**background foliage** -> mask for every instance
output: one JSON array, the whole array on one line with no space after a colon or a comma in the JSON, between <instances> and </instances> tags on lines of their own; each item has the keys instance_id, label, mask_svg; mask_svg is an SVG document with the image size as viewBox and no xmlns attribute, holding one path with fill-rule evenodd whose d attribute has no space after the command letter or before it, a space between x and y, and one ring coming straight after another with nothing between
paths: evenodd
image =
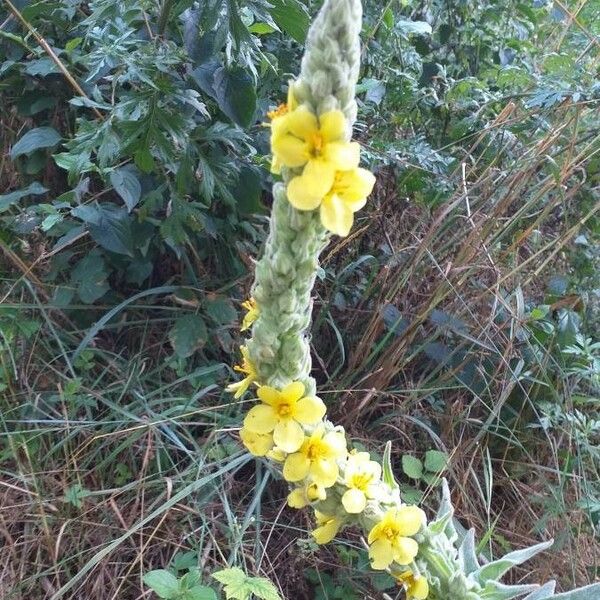
<instances>
[{"instance_id":1,"label":"background foliage","mask_svg":"<svg viewBox=\"0 0 600 600\"><path fill-rule=\"evenodd\" d=\"M222 392L238 340L239 304L248 291L251 267L265 236L269 180L266 111L285 97L286 80L295 73L308 23L320 3L295 0L31 1L0 3L0 257L0 498L0 595L4 598L134 598L162 583L171 582L171 597L212 598L218 588L208 574L230 565L273 579L284 598L376 598L397 594L386 575L366 575L367 558L359 539L350 535L339 545L318 550L308 538L306 515L283 509L285 488L264 465L248 460L236 438L241 408ZM481 534L483 556L554 536L554 550L521 575L533 581L558 577L565 588L598 579L600 503L600 308L599 231L600 187L599 74L600 4L594 0L566 2L366 1L357 134L380 184L351 237L326 250L316 297L314 335L315 372L332 416L375 455L392 438L405 498L434 506L440 474L451 479L458 513Z\"/></svg>"}]
</instances>

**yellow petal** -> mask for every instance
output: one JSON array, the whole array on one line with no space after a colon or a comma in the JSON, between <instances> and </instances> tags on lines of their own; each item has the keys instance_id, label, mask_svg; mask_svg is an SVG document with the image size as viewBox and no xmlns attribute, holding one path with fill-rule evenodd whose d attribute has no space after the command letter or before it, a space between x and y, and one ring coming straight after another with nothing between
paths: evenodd
<instances>
[{"instance_id":1,"label":"yellow petal","mask_svg":"<svg viewBox=\"0 0 600 600\"><path fill-rule=\"evenodd\" d=\"M305 387L301 382L296 381L289 384L284 387L281 391L281 395L285 397L287 401L293 402L297 401L304 395Z\"/></svg>"},{"instance_id":2,"label":"yellow petal","mask_svg":"<svg viewBox=\"0 0 600 600\"><path fill-rule=\"evenodd\" d=\"M399 508L396 513L395 519L400 535L405 536L411 536L417 533L426 521L425 513L419 507L411 505L407 505Z\"/></svg>"},{"instance_id":3,"label":"yellow petal","mask_svg":"<svg viewBox=\"0 0 600 600\"><path fill-rule=\"evenodd\" d=\"M241 397L249 388L253 382L253 377L248 376L238 382L230 384L226 387L226 391L234 394L234 398L237 399Z\"/></svg>"},{"instance_id":4,"label":"yellow petal","mask_svg":"<svg viewBox=\"0 0 600 600\"><path fill-rule=\"evenodd\" d=\"M281 449L276 447L275 447L266 454L267 457L276 462L282 462L286 459L287 455L288 454Z\"/></svg>"},{"instance_id":5,"label":"yellow petal","mask_svg":"<svg viewBox=\"0 0 600 600\"><path fill-rule=\"evenodd\" d=\"M286 120L284 124L287 130L294 136L303 140L308 140L315 134L318 132L318 124L317 117L305 106L302 106L288 113L285 118Z\"/></svg>"},{"instance_id":6,"label":"yellow petal","mask_svg":"<svg viewBox=\"0 0 600 600\"><path fill-rule=\"evenodd\" d=\"M335 167L333 163L323 159L310 159L304 168L302 176L303 183L307 188L307 193L312 197L318 197L323 198L332 188L335 178Z\"/></svg>"},{"instance_id":7,"label":"yellow petal","mask_svg":"<svg viewBox=\"0 0 600 600\"><path fill-rule=\"evenodd\" d=\"M386 538L380 538L372 543L369 548L369 555L372 568L378 570L384 570L393 562L392 549L391 543Z\"/></svg>"},{"instance_id":8,"label":"yellow petal","mask_svg":"<svg viewBox=\"0 0 600 600\"><path fill-rule=\"evenodd\" d=\"M309 194L303 177L297 176L290 181L287 188L287 196L291 205L298 210L308 211L313 210L321 204L322 196L313 196Z\"/></svg>"},{"instance_id":9,"label":"yellow petal","mask_svg":"<svg viewBox=\"0 0 600 600\"><path fill-rule=\"evenodd\" d=\"M368 543L371 544L377 539L381 536L384 525L384 521L383 520L381 521L375 525L373 527L369 533L368 538Z\"/></svg>"},{"instance_id":10,"label":"yellow petal","mask_svg":"<svg viewBox=\"0 0 600 600\"><path fill-rule=\"evenodd\" d=\"M330 449L333 456L338 457L342 457L346 455L347 449L347 445L345 435L340 431L331 431L323 436L323 441L327 444Z\"/></svg>"},{"instance_id":11,"label":"yellow petal","mask_svg":"<svg viewBox=\"0 0 600 600\"><path fill-rule=\"evenodd\" d=\"M355 212L364 206L365 201L372 191L376 180L374 175L369 171L363 168L359 168L348 171L337 172L336 181L334 187L335 193L343 199ZM358 204L360 206L354 207Z\"/></svg>"},{"instance_id":12,"label":"yellow petal","mask_svg":"<svg viewBox=\"0 0 600 600\"><path fill-rule=\"evenodd\" d=\"M335 483L339 474L339 469L334 460L324 459L318 459L313 461L310 467L310 472L315 482L326 488L333 486Z\"/></svg>"},{"instance_id":13,"label":"yellow petal","mask_svg":"<svg viewBox=\"0 0 600 600\"><path fill-rule=\"evenodd\" d=\"M306 494L309 501L313 502L317 500L325 500L327 496L325 488L313 482L307 488Z\"/></svg>"},{"instance_id":14,"label":"yellow petal","mask_svg":"<svg viewBox=\"0 0 600 600\"><path fill-rule=\"evenodd\" d=\"M310 159L309 148L307 143L289 134L277 137L273 136L271 143L272 151L278 162L278 164L293 168L301 167Z\"/></svg>"},{"instance_id":15,"label":"yellow petal","mask_svg":"<svg viewBox=\"0 0 600 600\"><path fill-rule=\"evenodd\" d=\"M410 586L408 590L408 600L426 600L429 594L429 587L427 579L422 576L418 576L420 577L415 578L413 583Z\"/></svg>"},{"instance_id":16,"label":"yellow petal","mask_svg":"<svg viewBox=\"0 0 600 600\"><path fill-rule=\"evenodd\" d=\"M418 545L416 541L409 537L399 537L393 545L393 558L399 565L407 565L411 563L418 553Z\"/></svg>"},{"instance_id":17,"label":"yellow petal","mask_svg":"<svg viewBox=\"0 0 600 600\"><path fill-rule=\"evenodd\" d=\"M299 450L304 440L305 436L303 429L295 420L289 419L284 419L279 421L274 429L273 438L277 446L286 452L293 453Z\"/></svg>"},{"instance_id":18,"label":"yellow petal","mask_svg":"<svg viewBox=\"0 0 600 600\"><path fill-rule=\"evenodd\" d=\"M303 488L296 488L289 494L287 498L287 502L288 506L298 509L305 508L308 504L308 502Z\"/></svg>"},{"instance_id":19,"label":"yellow petal","mask_svg":"<svg viewBox=\"0 0 600 600\"><path fill-rule=\"evenodd\" d=\"M307 477L310 467L310 461L303 453L295 453L288 456L285 461L283 469L283 476L287 481L292 482L300 481Z\"/></svg>"},{"instance_id":20,"label":"yellow petal","mask_svg":"<svg viewBox=\"0 0 600 600\"><path fill-rule=\"evenodd\" d=\"M342 497L342 503L346 511L351 514L356 514L360 513L365 509L367 500L365 494L361 491L357 489L348 489Z\"/></svg>"},{"instance_id":21,"label":"yellow petal","mask_svg":"<svg viewBox=\"0 0 600 600\"><path fill-rule=\"evenodd\" d=\"M264 434L272 432L278 422L278 418L273 408L265 404L259 404L261 405L254 406L247 414L244 420L244 426L250 431L261 434Z\"/></svg>"},{"instance_id":22,"label":"yellow petal","mask_svg":"<svg viewBox=\"0 0 600 600\"><path fill-rule=\"evenodd\" d=\"M319 422L324 416L326 412L326 406L320 398L316 397L304 397L298 401L295 407L294 416L296 420L303 424L313 424Z\"/></svg>"},{"instance_id":23,"label":"yellow petal","mask_svg":"<svg viewBox=\"0 0 600 600\"><path fill-rule=\"evenodd\" d=\"M266 404L272 406L276 406L280 399L280 392L274 388L264 385L257 390L257 394L260 399Z\"/></svg>"},{"instance_id":24,"label":"yellow petal","mask_svg":"<svg viewBox=\"0 0 600 600\"><path fill-rule=\"evenodd\" d=\"M340 523L338 519L331 517L321 526L316 528L312 533L315 540L318 544L324 544L328 543L334 539L340 528Z\"/></svg>"},{"instance_id":25,"label":"yellow petal","mask_svg":"<svg viewBox=\"0 0 600 600\"><path fill-rule=\"evenodd\" d=\"M332 164L337 171L349 171L357 168L360 161L360 147L358 143L354 142L330 142L325 145L323 149L323 158Z\"/></svg>"},{"instance_id":26,"label":"yellow petal","mask_svg":"<svg viewBox=\"0 0 600 600\"><path fill-rule=\"evenodd\" d=\"M339 196L334 194L328 196L322 201L320 209L320 218L322 223L325 228L333 233L343 237L347 236L352 227L354 219L353 212Z\"/></svg>"},{"instance_id":27,"label":"yellow petal","mask_svg":"<svg viewBox=\"0 0 600 600\"><path fill-rule=\"evenodd\" d=\"M256 456L265 456L273 447L273 437L269 434L258 434L250 431L243 427L240 431L240 437L245 446L250 452L252 454Z\"/></svg>"},{"instance_id":28,"label":"yellow petal","mask_svg":"<svg viewBox=\"0 0 600 600\"><path fill-rule=\"evenodd\" d=\"M337 110L324 113L319 117L320 132L325 142L332 142L345 139L347 130L347 123L343 112Z\"/></svg>"}]
</instances>

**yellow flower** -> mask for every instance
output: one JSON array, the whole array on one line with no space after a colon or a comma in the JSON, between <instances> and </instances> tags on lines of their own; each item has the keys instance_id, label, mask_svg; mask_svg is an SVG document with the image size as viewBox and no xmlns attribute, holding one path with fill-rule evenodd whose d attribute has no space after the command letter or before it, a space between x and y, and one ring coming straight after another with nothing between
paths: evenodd
<instances>
[{"instance_id":1,"label":"yellow flower","mask_svg":"<svg viewBox=\"0 0 600 600\"><path fill-rule=\"evenodd\" d=\"M327 496L325 488L313 482L306 485L292 490L287 498L287 503L289 507L300 509L305 507L309 504L318 500L325 500Z\"/></svg>"},{"instance_id":2,"label":"yellow flower","mask_svg":"<svg viewBox=\"0 0 600 600\"><path fill-rule=\"evenodd\" d=\"M272 121L271 146L276 166L284 166L292 168L304 167L302 174L294 189L303 188L303 210L314 210L333 186L336 170L347 171L358 167L360 156L360 147L356 142L345 142L346 130L346 120L343 113L337 110L324 113L318 118L306 106L302 106Z\"/></svg>"},{"instance_id":3,"label":"yellow flower","mask_svg":"<svg viewBox=\"0 0 600 600\"><path fill-rule=\"evenodd\" d=\"M410 571L407 571L395 576L399 584L403 586L406 591L406 596L407 600L425 600L429 594L429 585L427 579L420 575L416 576Z\"/></svg>"},{"instance_id":4,"label":"yellow flower","mask_svg":"<svg viewBox=\"0 0 600 600\"><path fill-rule=\"evenodd\" d=\"M310 437L306 438L298 452L289 455L286 459L283 469L283 477L290 482L300 481L310 476L312 481L325 488L333 486L339 475L337 460L343 458L347 452L345 436L341 431L324 432L324 428L320 425Z\"/></svg>"},{"instance_id":5,"label":"yellow flower","mask_svg":"<svg viewBox=\"0 0 600 600\"><path fill-rule=\"evenodd\" d=\"M243 319L242 324L240 331L245 331L249 329L259 316L259 308L257 304L255 299L251 297L250 299L243 302L242 306L247 312Z\"/></svg>"},{"instance_id":6,"label":"yellow flower","mask_svg":"<svg viewBox=\"0 0 600 600\"><path fill-rule=\"evenodd\" d=\"M343 237L347 236L351 229L354 219L354 213L361 209L365 204L368 196L371 192L375 183L375 176L369 171L361 167L347 171L337 171L332 187L320 202L320 218L324 227L333 233ZM314 206L314 201L306 196L306 190L302 186L302 178L294 178L288 186L288 197L291 204L299 210L305 210L305 206Z\"/></svg>"},{"instance_id":7,"label":"yellow flower","mask_svg":"<svg viewBox=\"0 0 600 600\"><path fill-rule=\"evenodd\" d=\"M379 486L382 471L381 467L377 462L370 460L370 456L368 452L350 453L346 464L344 476L344 482L348 489L342 496L342 503L347 513L355 514L360 513L366 508L367 499L372 499L378 496Z\"/></svg>"},{"instance_id":8,"label":"yellow flower","mask_svg":"<svg viewBox=\"0 0 600 600\"><path fill-rule=\"evenodd\" d=\"M313 537L318 544L325 544L334 539L342 525L342 521L338 517L334 516L326 515L316 510L315 513L317 524L317 528L311 532Z\"/></svg>"},{"instance_id":9,"label":"yellow flower","mask_svg":"<svg viewBox=\"0 0 600 600\"><path fill-rule=\"evenodd\" d=\"M240 429L239 435L244 445L250 452L252 454L256 456L264 456L272 450L274 446L274 443L272 434L260 434L250 431L244 427Z\"/></svg>"},{"instance_id":10,"label":"yellow flower","mask_svg":"<svg viewBox=\"0 0 600 600\"><path fill-rule=\"evenodd\" d=\"M294 382L287 385L280 391L268 386L261 386L257 393L262 403L254 407L249 411L244 420L244 427L256 433L264 434L273 432L274 443L281 449L289 453L295 452L303 445L305 434L302 425L316 424L325 416L326 408L322 400L317 397L304 396L305 386L299 382Z\"/></svg>"},{"instance_id":11,"label":"yellow flower","mask_svg":"<svg viewBox=\"0 0 600 600\"><path fill-rule=\"evenodd\" d=\"M235 371L245 374L245 376L241 381L231 384L226 387L226 391L234 393L234 398L239 398L246 392L252 383L256 383L258 376L258 374L254 366L250 360L248 350L246 346L240 346L240 351L242 355L242 364L234 366Z\"/></svg>"},{"instance_id":12,"label":"yellow flower","mask_svg":"<svg viewBox=\"0 0 600 600\"><path fill-rule=\"evenodd\" d=\"M281 104L275 109L268 112L267 117L272 121L283 117L297 108L298 104L295 98L293 90L293 82L290 81L288 91L287 102ZM282 165L279 159L273 154L271 168L272 173L277 174L281 173L281 167Z\"/></svg>"},{"instance_id":13,"label":"yellow flower","mask_svg":"<svg viewBox=\"0 0 600 600\"><path fill-rule=\"evenodd\" d=\"M402 506L387 511L380 522L375 525L371 530L368 537L370 559L373 569L386 569L394 561L401 565L410 564L418 553L418 543L410 537L417 533L425 522L425 514L421 509L415 506Z\"/></svg>"}]
</instances>

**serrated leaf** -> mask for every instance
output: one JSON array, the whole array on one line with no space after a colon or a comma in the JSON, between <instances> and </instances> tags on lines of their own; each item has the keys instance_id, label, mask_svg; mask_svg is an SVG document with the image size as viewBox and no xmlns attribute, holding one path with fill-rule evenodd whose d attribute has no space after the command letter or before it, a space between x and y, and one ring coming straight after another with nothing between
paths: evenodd
<instances>
[{"instance_id":1,"label":"serrated leaf","mask_svg":"<svg viewBox=\"0 0 600 600\"><path fill-rule=\"evenodd\" d=\"M418 480L422 477L423 471L423 463L418 459L409 455L402 455L402 468L404 473L410 478Z\"/></svg>"},{"instance_id":2,"label":"serrated leaf","mask_svg":"<svg viewBox=\"0 0 600 600\"><path fill-rule=\"evenodd\" d=\"M96 250L83 257L76 265L71 274L72 281L77 284L77 290L80 297L85 304L90 304L94 302L104 295L110 289L106 280L108 275L105 269L105 262L98 250Z\"/></svg>"},{"instance_id":3,"label":"serrated leaf","mask_svg":"<svg viewBox=\"0 0 600 600\"><path fill-rule=\"evenodd\" d=\"M124 201L130 213L138 203L141 196L141 185L132 168L124 167L111 171L109 176L111 184L115 190Z\"/></svg>"},{"instance_id":4,"label":"serrated leaf","mask_svg":"<svg viewBox=\"0 0 600 600\"><path fill-rule=\"evenodd\" d=\"M227 599L242 600L249 600L252 594L263 600L282 600L275 586L268 579L259 577L249 577L240 568L234 567L213 573L212 576L225 586L224 589Z\"/></svg>"},{"instance_id":5,"label":"serrated leaf","mask_svg":"<svg viewBox=\"0 0 600 600\"><path fill-rule=\"evenodd\" d=\"M221 296L214 296L207 299L205 303L205 311L207 315L217 323L221 325L232 323L237 320L238 315L232 303L228 298Z\"/></svg>"},{"instance_id":6,"label":"serrated leaf","mask_svg":"<svg viewBox=\"0 0 600 600\"><path fill-rule=\"evenodd\" d=\"M195 586L189 589L181 596L181 600L217 600L216 594L214 590L206 586Z\"/></svg>"},{"instance_id":7,"label":"serrated leaf","mask_svg":"<svg viewBox=\"0 0 600 600\"><path fill-rule=\"evenodd\" d=\"M169 333L169 339L177 356L181 358L186 358L190 356L199 348L205 344L208 335L205 323L201 316L196 314L189 314L178 318Z\"/></svg>"},{"instance_id":8,"label":"serrated leaf","mask_svg":"<svg viewBox=\"0 0 600 600\"><path fill-rule=\"evenodd\" d=\"M180 589L178 580L173 574L165 570L153 570L144 575L143 580L144 584L153 590L160 598L167 599L174 599L178 597Z\"/></svg>"},{"instance_id":9,"label":"serrated leaf","mask_svg":"<svg viewBox=\"0 0 600 600\"><path fill-rule=\"evenodd\" d=\"M425 453L425 460L424 465L426 470L433 473L439 473L445 470L447 466L448 462L448 457L446 453L440 451L434 450L430 450Z\"/></svg>"},{"instance_id":10,"label":"serrated leaf","mask_svg":"<svg viewBox=\"0 0 600 600\"><path fill-rule=\"evenodd\" d=\"M19 156L25 154L29 154L39 149L54 147L61 141L62 137L53 127L40 127L31 130L24 134L13 146L10 152L10 156L13 160Z\"/></svg>"}]
</instances>

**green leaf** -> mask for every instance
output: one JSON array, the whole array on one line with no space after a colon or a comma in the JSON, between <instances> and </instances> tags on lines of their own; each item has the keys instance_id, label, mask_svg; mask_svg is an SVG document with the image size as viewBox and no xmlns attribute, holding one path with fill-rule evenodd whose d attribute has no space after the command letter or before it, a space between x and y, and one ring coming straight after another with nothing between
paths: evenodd
<instances>
[{"instance_id":1,"label":"green leaf","mask_svg":"<svg viewBox=\"0 0 600 600\"><path fill-rule=\"evenodd\" d=\"M303 3L296 0L270 0L271 7L269 11L275 22L281 29L299 43L304 43L310 23L310 18L307 10Z\"/></svg>"},{"instance_id":2,"label":"green leaf","mask_svg":"<svg viewBox=\"0 0 600 600\"><path fill-rule=\"evenodd\" d=\"M259 577L249 577L240 568L234 567L215 572L212 576L225 586L224 589L227 599L242 600L249 600L252 594L263 600L282 600L276 588L268 579Z\"/></svg>"},{"instance_id":3,"label":"green leaf","mask_svg":"<svg viewBox=\"0 0 600 600\"><path fill-rule=\"evenodd\" d=\"M418 459L409 455L402 455L402 468L404 473L409 477L417 480L421 478L423 473L423 463Z\"/></svg>"},{"instance_id":4,"label":"green leaf","mask_svg":"<svg viewBox=\"0 0 600 600\"><path fill-rule=\"evenodd\" d=\"M180 589L178 580L173 574L165 570L153 570L144 575L143 582L157 594L160 598L167 599L174 599L178 597Z\"/></svg>"},{"instance_id":5,"label":"green leaf","mask_svg":"<svg viewBox=\"0 0 600 600\"><path fill-rule=\"evenodd\" d=\"M207 299L205 303L205 311L207 315L217 323L221 325L232 323L238 318L237 312L233 306L232 302L227 298L223 296L214 296L214 297Z\"/></svg>"},{"instance_id":6,"label":"green leaf","mask_svg":"<svg viewBox=\"0 0 600 600\"><path fill-rule=\"evenodd\" d=\"M54 147L61 141L62 137L53 127L40 127L31 130L26 133L15 143L10 152L10 156L13 160L19 156L25 154L29 154L39 149Z\"/></svg>"},{"instance_id":7,"label":"green leaf","mask_svg":"<svg viewBox=\"0 0 600 600\"><path fill-rule=\"evenodd\" d=\"M214 73L213 84L216 98L222 111L233 121L243 127L247 127L252 123L256 109L257 96L253 80L243 68L239 67L228 68L220 67Z\"/></svg>"},{"instance_id":8,"label":"green leaf","mask_svg":"<svg viewBox=\"0 0 600 600\"><path fill-rule=\"evenodd\" d=\"M25 197L32 195L41 195L46 193L49 190L37 182L34 182L25 188L4 194L0 195L0 213L6 210L10 206Z\"/></svg>"},{"instance_id":9,"label":"green leaf","mask_svg":"<svg viewBox=\"0 0 600 600\"><path fill-rule=\"evenodd\" d=\"M125 208L109 204L100 205L96 201L95 205L82 205L72 209L71 214L76 217L86 222L91 236L100 245L108 251L133 257L134 253L134 247L131 227L132 219Z\"/></svg>"},{"instance_id":10,"label":"green leaf","mask_svg":"<svg viewBox=\"0 0 600 600\"><path fill-rule=\"evenodd\" d=\"M389 6L385 11L382 18L383 23L385 24L388 29L392 29L394 25L394 16L393 12Z\"/></svg>"},{"instance_id":11,"label":"green leaf","mask_svg":"<svg viewBox=\"0 0 600 600\"><path fill-rule=\"evenodd\" d=\"M399 486L394 476L394 475L391 463L391 451L392 445L391 441L387 441L384 451L382 464L383 466L383 480L391 489L395 490L399 489Z\"/></svg>"},{"instance_id":12,"label":"green leaf","mask_svg":"<svg viewBox=\"0 0 600 600\"><path fill-rule=\"evenodd\" d=\"M258 35L264 35L272 33L276 31L272 26L267 23L262 22L258 22L251 25L248 29L251 33Z\"/></svg>"},{"instance_id":13,"label":"green leaf","mask_svg":"<svg viewBox=\"0 0 600 600\"><path fill-rule=\"evenodd\" d=\"M77 284L77 291L82 301L86 304L91 304L104 295L110 288L106 281L108 275L105 269L105 264L104 260L100 254L100 251L96 249L85 256L79 261L73 270L71 276L72 281Z\"/></svg>"},{"instance_id":14,"label":"green leaf","mask_svg":"<svg viewBox=\"0 0 600 600\"><path fill-rule=\"evenodd\" d=\"M169 334L169 339L177 356L184 358L191 356L197 349L204 345L207 339L208 335L205 323L201 316L196 314L188 314L177 319Z\"/></svg>"},{"instance_id":15,"label":"green leaf","mask_svg":"<svg viewBox=\"0 0 600 600\"><path fill-rule=\"evenodd\" d=\"M181 600L217 600L217 596L214 590L206 586L196 586L189 589L181 596Z\"/></svg>"},{"instance_id":16,"label":"green leaf","mask_svg":"<svg viewBox=\"0 0 600 600\"><path fill-rule=\"evenodd\" d=\"M264 213L266 207L261 203L262 195L262 191L260 175L257 170L249 167L242 167L237 183L231 194L236 200L239 211L244 214L249 214Z\"/></svg>"},{"instance_id":17,"label":"green leaf","mask_svg":"<svg viewBox=\"0 0 600 600\"><path fill-rule=\"evenodd\" d=\"M446 453L440 451L434 450L428 450L425 455L425 461L424 465L426 470L435 473L439 473L445 470L447 466L448 462L448 457Z\"/></svg>"},{"instance_id":18,"label":"green leaf","mask_svg":"<svg viewBox=\"0 0 600 600\"><path fill-rule=\"evenodd\" d=\"M432 27L427 22L421 21L413 21L402 19L398 19L395 24L395 28L403 33L407 34L430 35L432 32Z\"/></svg>"},{"instance_id":19,"label":"green leaf","mask_svg":"<svg viewBox=\"0 0 600 600\"><path fill-rule=\"evenodd\" d=\"M113 187L125 203L129 212L138 204L141 196L141 185L133 170L129 167L118 168L110 172L110 181Z\"/></svg>"}]
</instances>

